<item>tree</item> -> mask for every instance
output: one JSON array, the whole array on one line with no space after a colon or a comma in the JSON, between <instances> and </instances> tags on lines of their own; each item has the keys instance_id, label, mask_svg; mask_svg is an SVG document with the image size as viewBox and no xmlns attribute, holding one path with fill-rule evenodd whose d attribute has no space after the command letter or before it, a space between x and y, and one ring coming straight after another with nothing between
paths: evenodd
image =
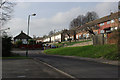
<instances>
[{"instance_id":1,"label":"tree","mask_svg":"<svg viewBox=\"0 0 120 80\"><path fill-rule=\"evenodd\" d=\"M86 23L97 19L99 18L96 12L92 11L93 12L87 12L86 17L86 21L87 19Z\"/></svg>"},{"instance_id":2,"label":"tree","mask_svg":"<svg viewBox=\"0 0 120 80\"><path fill-rule=\"evenodd\" d=\"M71 21L69 27L69 29L71 29L75 27L81 26L89 22L99 18L96 12L92 11L93 12L87 12L85 16L84 15L80 15L76 18Z\"/></svg>"},{"instance_id":3,"label":"tree","mask_svg":"<svg viewBox=\"0 0 120 80\"><path fill-rule=\"evenodd\" d=\"M47 36L48 35L43 35L43 38L46 38Z\"/></svg>"},{"instance_id":4,"label":"tree","mask_svg":"<svg viewBox=\"0 0 120 80\"><path fill-rule=\"evenodd\" d=\"M15 48L16 47L18 48L23 44L21 40L17 40L19 41L16 41L15 45L16 44Z\"/></svg>"},{"instance_id":5,"label":"tree","mask_svg":"<svg viewBox=\"0 0 120 80\"><path fill-rule=\"evenodd\" d=\"M71 21L70 24L69 28L71 29L78 26L81 26L85 23L83 22L84 16L83 15L79 15L79 16Z\"/></svg>"},{"instance_id":6,"label":"tree","mask_svg":"<svg viewBox=\"0 0 120 80\"><path fill-rule=\"evenodd\" d=\"M10 45L12 45L11 41L11 37L10 37L7 35L3 35L1 39L1 28L4 24L10 20L12 16L13 8L15 4L7 1L6 0L2 1L4 0L0 0L0 42L2 39L2 44L0 44L1 47L2 45L2 56L10 56L11 54L11 52L10 51L12 46Z\"/></svg>"},{"instance_id":7,"label":"tree","mask_svg":"<svg viewBox=\"0 0 120 80\"><path fill-rule=\"evenodd\" d=\"M31 45L36 44L36 40L32 39L28 41L30 45L31 44L33 44Z\"/></svg>"},{"instance_id":8,"label":"tree","mask_svg":"<svg viewBox=\"0 0 120 80\"><path fill-rule=\"evenodd\" d=\"M6 35L7 36L3 36L2 39L2 56L6 57L7 56L11 56L11 51L10 53L12 45L11 41L11 37L9 37Z\"/></svg>"},{"instance_id":9,"label":"tree","mask_svg":"<svg viewBox=\"0 0 120 80\"><path fill-rule=\"evenodd\" d=\"M0 3L0 12L1 10L0 15L0 25L3 26L6 22L10 20L12 16L13 8L15 4L16 3L9 2L5 0L6 1L1 0Z\"/></svg>"},{"instance_id":10,"label":"tree","mask_svg":"<svg viewBox=\"0 0 120 80\"><path fill-rule=\"evenodd\" d=\"M50 31L49 34L49 35L53 35L54 33L54 31Z\"/></svg>"}]
</instances>

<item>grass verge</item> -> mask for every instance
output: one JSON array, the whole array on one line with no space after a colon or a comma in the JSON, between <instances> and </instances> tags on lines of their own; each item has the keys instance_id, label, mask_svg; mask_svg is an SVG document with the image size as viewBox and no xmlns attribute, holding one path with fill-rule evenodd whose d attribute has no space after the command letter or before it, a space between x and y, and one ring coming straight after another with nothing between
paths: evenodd
<instances>
[{"instance_id":1,"label":"grass verge","mask_svg":"<svg viewBox=\"0 0 120 80\"><path fill-rule=\"evenodd\" d=\"M75 47L68 47L60 48L45 50L44 53L49 54L57 55L72 56L89 57L90 58L101 58L101 57L105 59L114 60L120 60L118 52L117 45L101 45L97 46L89 45L89 46Z\"/></svg>"}]
</instances>

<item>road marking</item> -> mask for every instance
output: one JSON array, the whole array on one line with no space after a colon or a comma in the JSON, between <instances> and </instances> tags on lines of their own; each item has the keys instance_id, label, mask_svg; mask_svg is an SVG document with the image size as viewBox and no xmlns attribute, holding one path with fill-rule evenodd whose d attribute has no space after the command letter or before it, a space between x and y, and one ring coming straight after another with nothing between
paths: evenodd
<instances>
[{"instance_id":1,"label":"road marking","mask_svg":"<svg viewBox=\"0 0 120 80\"><path fill-rule=\"evenodd\" d=\"M51 68L52 68L61 73L69 77L70 78L74 79L75 80L79 80L77 79L73 76L63 71L58 69L51 65L47 63L42 61L35 58L32 58L36 61L41 62L41 63L46 65Z\"/></svg>"},{"instance_id":2,"label":"road marking","mask_svg":"<svg viewBox=\"0 0 120 80\"><path fill-rule=\"evenodd\" d=\"M16 76L19 78L25 78L27 76Z\"/></svg>"}]
</instances>

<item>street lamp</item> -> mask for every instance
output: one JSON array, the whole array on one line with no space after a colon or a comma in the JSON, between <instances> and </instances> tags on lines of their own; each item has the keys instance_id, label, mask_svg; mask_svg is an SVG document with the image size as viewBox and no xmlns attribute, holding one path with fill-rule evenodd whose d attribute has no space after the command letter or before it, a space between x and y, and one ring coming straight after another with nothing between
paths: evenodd
<instances>
[{"instance_id":1,"label":"street lamp","mask_svg":"<svg viewBox=\"0 0 120 80\"><path fill-rule=\"evenodd\" d=\"M30 16L36 16L36 14L32 14L28 16L28 27L27 34L29 37L29 28L30 20ZM28 38L27 40L27 46L26 53L26 57L28 57Z\"/></svg>"}]
</instances>

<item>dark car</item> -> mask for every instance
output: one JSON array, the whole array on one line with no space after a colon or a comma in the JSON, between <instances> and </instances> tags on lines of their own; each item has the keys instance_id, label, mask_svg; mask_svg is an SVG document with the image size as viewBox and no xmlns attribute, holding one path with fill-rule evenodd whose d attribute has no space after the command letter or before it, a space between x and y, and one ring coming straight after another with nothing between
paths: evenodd
<instances>
[{"instance_id":1,"label":"dark car","mask_svg":"<svg viewBox=\"0 0 120 80\"><path fill-rule=\"evenodd\" d=\"M51 48L56 48L56 46L55 45L51 45Z\"/></svg>"}]
</instances>

